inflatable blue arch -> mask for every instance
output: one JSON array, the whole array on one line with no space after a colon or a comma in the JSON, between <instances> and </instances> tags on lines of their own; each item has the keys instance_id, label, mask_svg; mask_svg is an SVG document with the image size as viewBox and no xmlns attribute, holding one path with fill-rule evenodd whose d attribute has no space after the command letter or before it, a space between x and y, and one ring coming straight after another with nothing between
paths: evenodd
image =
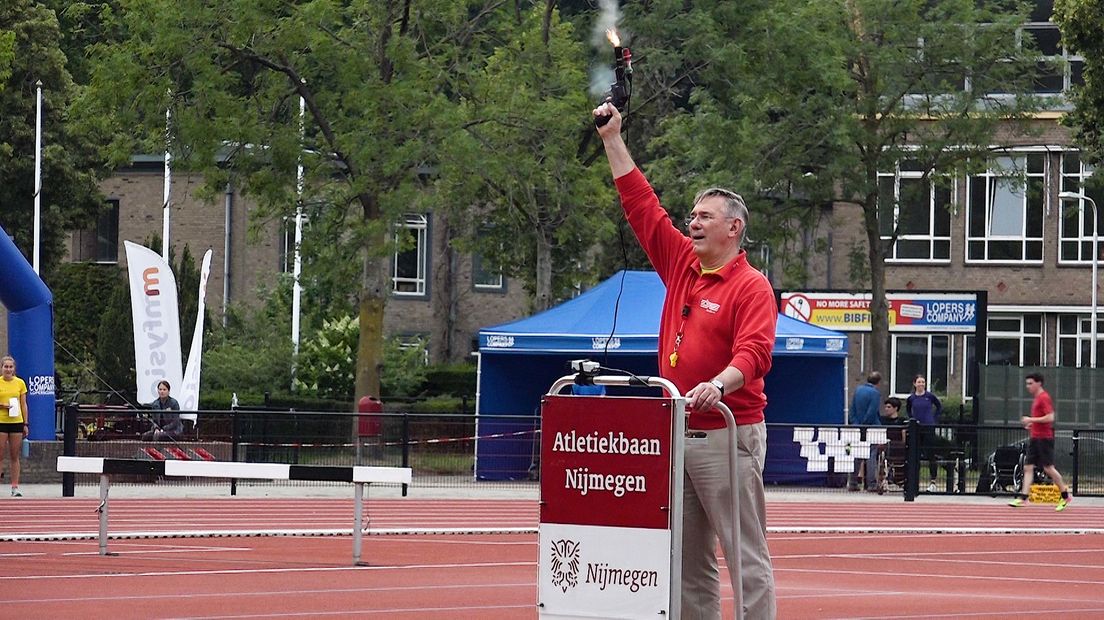
<instances>
[{"instance_id":1,"label":"inflatable blue arch","mask_svg":"<svg viewBox=\"0 0 1104 620\"><path fill-rule=\"evenodd\" d=\"M8 338L10 353L16 360L18 374L28 385L29 438L33 440L56 440L55 403L55 378L53 332L53 305L52 294L1 226L0 229L0 301L8 310Z\"/></svg>"}]
</instances>

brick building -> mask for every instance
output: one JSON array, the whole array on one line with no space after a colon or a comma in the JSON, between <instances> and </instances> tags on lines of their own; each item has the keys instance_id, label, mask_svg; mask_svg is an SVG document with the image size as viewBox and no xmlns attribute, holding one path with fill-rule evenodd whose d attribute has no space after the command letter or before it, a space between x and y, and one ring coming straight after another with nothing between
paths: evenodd
<instances>
[{"instance_id":1,"label":"brick building","mask_svg":"<svg viewBox=\"0 0 1104 620\"><path fill-rule=\"evenodd\" d=\"M923 195L928 204L898 204L901 232L887 265L887 291L985 291L987 299L984 343L980 363L1020 366L1088 366L1090 357L1091 273L1094 212L1089 202L1059 199L1059 192L1081 193L1093 169L1082 161L1066 129L1057 124L1058 114L1048 112L1037 117L1037 132L1027 136L1001 135L1001 150L986 172L956 179L946 190L933 185ZM974 334L961 333L898 331L891 327L891 368L881 369L891 394L905 395L915 373L924 373L937 392L970 399L969 374L975 351ZM860 206L836 202L826 214L815 235L828 250L811 268L808 289L865 290L852 280L848 255L859 248L865 255L866 241ZM850 385L859 384L868 370L868 329L851 332ZM900 195L902 184L920 183L919 174L911 175L906 166L883 173L883 180ZM1104 325L1098 320L1098 332L1104 332ZM1089 194L1099 202L1104 196Z\"/></svg>"},{"instance_id":2,"label":"brick building","mask_svg":"<svg viewBox=\"0 0 1104 620\"><path fill-rule=\"evenodd\" d=\"M521 284L482 270L479 258L453 251L450 242L452 228L444 214L408 214L400 233L414 236L415 248L397 254L393 261L393 292L385 314L385 332L401 338L422 337L428 341L427 359L438 362L466 360L471 352L473 339L480 327L517 318L528 311L528 300ZM250 217L256 205L231 187L213 203L195 196L201 182L197 177L175 173L172 178L169 239L178 254L188 244L197 261L209 247L213 250L212 269L208 284L207 306L213 317L219 318L229 304L257 304L259 286L272 284L279 273L292 271L290 246L293 242L293 223L274 222L259 223ZM74 232L70 249L70 260L115 263L125 270L124 239L137 242L162 233L163 213L164 162L160 156L135 157L130 167L119 170L100 185L112 208L102 216L94 229Z\"/></svg>"}]
</instances>

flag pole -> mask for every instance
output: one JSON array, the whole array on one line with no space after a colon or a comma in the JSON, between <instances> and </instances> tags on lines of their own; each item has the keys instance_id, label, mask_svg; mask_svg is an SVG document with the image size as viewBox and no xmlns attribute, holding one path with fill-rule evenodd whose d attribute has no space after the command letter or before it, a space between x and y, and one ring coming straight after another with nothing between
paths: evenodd
<instances>
[{"instance_id":1,"label":"flag pole","mask_svg":"<svg viewBox=\"0 0 1104 620\"><path fill-rule=\"evenodd\" d=\"M35 165L33 229L33 270L36 274L40 273L41 222L42 155L42 83L39 79L36 83L36 117L35 152Z\"/></svg>"},{"instance_id":2,"label":"flag pole","mask_svg":"<svg viewBox=\"0 0 1104 620\"><path fill-rule=\"evenodd\" d=\"M170 140L171 109L167 106L166 112L164 171L163 210L162 258L167 264L169 261L170 233L170 203L171 181L171 157L169 140Z\"/></svg>"},{"instance_id":3,"label":"flag pole","mask_svg":"<svg viewBox=\"0 0 1104 620\"><path fill-rule=\"evenodd\" d=\"M302 267L301 252L303 216L302 207L302 199L304 187L304 170L302 158L303 142L305 142L305 99L300 95L299 102L299 126L301 142L297 166L297 179L296 183L297 195L295 222L293 272L292 331L293 351L292 374L292 389L294 389L294 382L300 342L300 322L302 289L300 280Z\"/></svg>"}]
</instances>

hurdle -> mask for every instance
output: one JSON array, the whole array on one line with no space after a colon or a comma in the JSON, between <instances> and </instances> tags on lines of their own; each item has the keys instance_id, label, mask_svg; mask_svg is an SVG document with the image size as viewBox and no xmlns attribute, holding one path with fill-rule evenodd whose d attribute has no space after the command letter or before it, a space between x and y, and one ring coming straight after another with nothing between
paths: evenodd
<instances>
[{"instance_id":1,"label":"hurdle","mask_svg":"<svg viewBox=\"0 0 1104 620\"><path fill-rule=\"evenodd\" d=\"M364 488L365 484L380 483L411 484L413 470L403 467L356 466L351 467L294 465L273 463L244 463L240 462L119 459L96 457L58 456L57 471L65 473L81 473L98 474L100 479L99 534L99 554L103 556L112 555L107 551L108 529L108 502L111 476L140 474L171 477L247 478L251 479L344 482L354 484L353 566L367 565L361 562L363 533L363 510Z\"/></svg>"}]
</instances>

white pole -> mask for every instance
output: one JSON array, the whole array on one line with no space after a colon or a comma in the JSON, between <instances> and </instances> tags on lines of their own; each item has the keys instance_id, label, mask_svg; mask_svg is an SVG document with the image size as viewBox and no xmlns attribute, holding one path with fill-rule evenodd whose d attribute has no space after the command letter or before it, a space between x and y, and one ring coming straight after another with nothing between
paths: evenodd
<instances>
[{"instance_id":1,"label":"white pole","mask_svg":"<svg viewBox=\"0 0 1104 620\"><path fill-rule=\"evenodd\" d=\"M300 338L300 321L302 288L300 281L302 264L301 259L302 225L303 221L302 200L304 185L304 169L302 161L302 150L305 139L305 99L300 96L299 125L301 141L297 167L297 198L295 220L294 253L293 264L293 290L292 323L293 357L292 372L293 390L296 367L296 359L299 352Z\"/></svg>"},{"instance_id":2,"label":"white pole","mask_svg":"<svg viewBox=\"0 0 1104 620\"><path fill-rule=\"evenodd\" d=\"M164 180L163 203L163 231L162 238L163 242L162 251L162 257L167 263L169 259L170 235L170 203L171 181L171 157L169 139L170 133L171 109L167 107L166 112L166 124L165 139L166 145L164 159Z\"/></svg>"},{"instance_id":3,"label":"white pole","mask_svg":"<svg viewBox=\"0 0 1104 620\"><path fill-rule=\"evenodd\" d=\"M1090 367L1095 369L1097 362L1097 308L1098 304L1097 297L1097 278L1099 258L1099 221L1097 205L1092 198L1082 193L1065 191L1059 193L1059 200L1076 200L1086 202L1090 205L1093 211L1093 222L1094 228L1093 233L1091 271L1090 330Z\"/></svg>"},{"instance_id":4,"label":"white pole","mask_svg":"<svg viewBox=\"0 0 1104 620\"><path fill-rule=\"evenodd\" d=\"M1097 206L1094 200L1087 196L1083 198L1090 204L1093 210L1094 226L1092 252L1091 289L1091 307L1090 366L1095 369L1097 365L1097 280L1099 257L1098 234L1099 228L1099 220Z\"/></svg>"},{"instance_id":5,"label":"white pole","mask_svg":"<svg viewBox=\"0 0 1104 620\"><path fill-rule=\"evenodd\" d=\"M39 79L36 83L36 121L35 154L35 169L33 228L33 270L37 275L40 271L41 222L42 140L42 83Z\"/></svg>"}]
</instances>

